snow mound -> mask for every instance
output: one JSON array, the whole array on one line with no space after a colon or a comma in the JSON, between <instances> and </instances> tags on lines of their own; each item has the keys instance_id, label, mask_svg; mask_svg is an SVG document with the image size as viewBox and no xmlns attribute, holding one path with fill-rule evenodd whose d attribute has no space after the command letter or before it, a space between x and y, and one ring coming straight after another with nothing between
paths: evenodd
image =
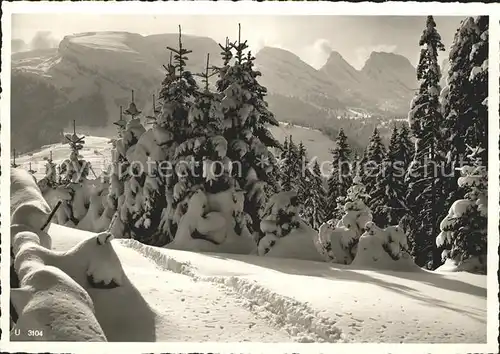
<instances>
[{"instance_id":1,"label":"snow mound","mask_svg":"<svg viewBox=\"0 0 500 354\"><path fill-rule=\"evenodd\" d=\"M270 257L289 258L314 261L320 262L325 260L319 252L313 240L317 237L317 232L308 225L301 221L299 227L290 232L286 237L278 238L271 234L264 236L259 243L259 254ZM266 248L268 249L266 253Z\"/></svg>"},{"instance_id":2,"label":"snow mound","mask_svg":"<svg viewBox=\"0 0 500 354\"><path fill-rule=\"evenodd\" d=\"M486 256L474 256L459 262L451 258L447 258L444 263L434 271L441 272L469 272L479 274L484 274L485 263L487 265L487 260Z\"/></svg>"},{"instance_id":3,"label":"snow mound","mask_svg":"<svg viewBox=\"0 0 500 354\"><path fill-rule=\"evenodd\" d=\"M317 235L316 231L309 226L300 218L299 214L297 193L294 191L286 191L277 193L270 198L263 213L261 224L261 229L265 234L258 244L258 254L262 256L299 259L317 261L324 261L323 256L318 252L318 248L316 243Z\"/></svg>"},{"instance_id":4,"label":"snow mound","mask_svg":"<svg viewBox=\"0 0 500 354\"><path fill-rule=\"evenodd\" d=\"M324 254L333 262L341 264L351 264L353 257L351 250L354 243L357 239L356 232L344 226L336 227L329 223L323 223L319 229L319 243L324 250Z\"/></svg>"},{"instance_id":5,"label":"snow mound","mask_svg":"<svg viewBox=\"0 0 500 354\"><path fill-rule=\"evenodd\" d=\"M10 199L11 209L11 224L17 224L26 225L34 229L40 230L44 225L51 210L44 198L34 178L25 170L21 168L12 168L10 173L11 181L10 187L11 193ZM41 242L44 247L50 248L50 239L41 238Z\"/></svg>"},{"instance_id":6,"label":"snow mound","mask_svg":"<svg viewBox=\"0 0 500 354\"><path fill-rule=\"evenodd\" d=\"M14 235L12 244L15 270L20 280L20 288L11 289L11 299L19 317L14 327L14 331L11 339L15 341L31 339L27 331L38 330L37 340L46 341L107 341L100 325L95 316L93 303L89 295L80 284L59 268L50 265L50 260L42 255L52 252L40 245L40 238L36 233L29 231L20 231L18 226L13 231L19 231ZM16 335L16 330L20 330L20 335Z\"/></svg>"},{"instance_id":7,"label":"snow mound","mask_svg":"<svg viewBox=\"0 0 500 354\"><path fill-rule=\"evenodd\" d=\"M380 228L370 221L366 226L366 232L360 238L358 243L356 256L351 264L353 266L367 268L389 269L399 271L422 271L413 261L408 252L408 248L406 236L399 226L390 226L384 229Z\"/></svg>"},{"instance_id":8,"label":"snow mound","mask_svg":"<svg viewBox=\"0 0 500 354\"><path fill-rule=\"evenodd\" d=\"M11 289L11 299L19 316L11 336L11 341L26 341L33 340L33 336L27 332L35 330L42 335L37 335L35 339L41 341L69 341L82 342L86 341L99 342L105 342L106 338L100 325L95 317L93 303L86 291L65 273L56 267L45 266L41 262L36 268L22 279L23 287L18 289ZM21 335L15 334L18 329Z\"/></svg>"},{"instance_id":9,"label":"snow mound","mask_svg":"<svg viewBox=\"0 0 500 354\"><path fill-rule=\"evenodd\" d=\"M40 237L38 233L26 231L16 235L12 245L15 256L15 262L16 268L27 259L36 259L41 261L47 265L54 266L62 270L78 283L85 288L94 287L116 287L122 284L124 276L120 261L111 243L113 236L107 232L98 234L94 236L81 241L69 250L64 252L60 252L48 249L40 245L38 241Z\"/></svg>"},{"instance_id":10,"label":"snow mound","mask_svg":"<svg viewBox=\"0 0 500 354\"><path fill-rule=\"evenodd\" d=\"M179 225L174 240L164 247L171 249L186 250L205 252L215 252L248 254L255 250L256 245L244 223L240 223L239 228L236 228L238 213L243 211L242 199L236 197L237 192L230 190L223 192L213 194L204 192L200 189L195 192L188 201L187 210L184 215L180 218Z\"/></svg>"},{"instance_id":11,"label":"snow mound","mask_svg":"<svg viewBox=\"0 0 500 354\"><path fill-rule=\"evenodd\" d=\"M53 237L55 250L41 254L41 257L47 259L47 262L61 269L71 277L81 284L90 296L94 304L96 317L102 328L108 341L127 341L131 342L142 341L154 341L155 332L152 328L155 315L152 309L145 302L139 291L130 281L128 275L124 271L121 260L115 251L122 248L118 242L108 233L97 234L52 224L48 232ZM123 257L123 251L120 256Z\"/></svg>"}]
</instances>

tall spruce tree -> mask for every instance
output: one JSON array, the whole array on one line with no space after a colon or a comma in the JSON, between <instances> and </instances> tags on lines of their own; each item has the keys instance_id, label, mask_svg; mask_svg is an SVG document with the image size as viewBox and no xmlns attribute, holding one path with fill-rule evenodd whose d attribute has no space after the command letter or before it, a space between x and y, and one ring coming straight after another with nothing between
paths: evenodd
<instances>
[{"instance_id":1,"label":"tall spruce tree","mask_svg":"<svg viewBox=\"0 0 500 354\"><path fill-rule=\"evenodd\" d=\"M403 163L399 160L401 151L400 146L400 135L396 126L394 126L387 153L382 165L381 173L377 176L375 187L371 192L370 206L373 216L373 221L380 227L384 227L398 224L405 213L406 209L404 200L405 196L404 173L400 166Z\"/></svg>"},{"instance_id":2,"label":"tall spruce tree","mask_svg":"<svg viewBox=\"0 0 500 354\"><path fill-rule=\"evenodd\" d=\"M305 171L306 176L303 180L303 185L308 188L303 188L304 198L301 216L308 224L316 230L326 221L326 197L327 195L323 178L318 161L315 161L311 172L308 168Z\"/></svg>"},{"instance_id":3,"label":"tall spruce tree","mask_svg":"<svg viewBox=\"0 0 500 354\"><path fill-rule=\"evenodd\" d=\"M302 206L306 198L306 196L309 192L308 191L309 188L308 183L312 177L308 173L306 174L307 169L305 168L308 164L308 160L307 151L302 141L301 140L297 148L297 159L294 165L297 182L298 191L297 196L299 205Z\"/></svg>"},{"instance_id":4,"label":"tall spruce tree","mask_svg":"<svg viewBox=\"0 0 500 354\"><path fill-rule=\"evenodd\" d=\"M260 229L260 213L263 209L270 194L277 192L279 173L276 160L270 149L275 148L281 148L280 144L272 135L267 126L271 125L278 126L278 122L268 108L265 99L268 90L258 83L258 78L262 74L254 69L254 57L249 53L247 41L241 41L241 28L239 26L238 41L234 42L227 40L225 46L220 45L224 62L223 67L219 69L219 77L216 84L218 92L222 94L222 108L224 115L224 137L228 143L227 156L233 161L239 161L241 168L233 170L233 176L240 187L246 190L244 208L252 220L251 230L263 235Z\"/></svg>"},{"instance_id":5,"label":"tall spruce tree","mask_svg":"<svg viewBox=\"0 0 500 354\"><path fill-rule=\"evenodd\" d=\"M331 173L328 179L328 192L326 218L327 220L339 217L337 211L338 198L342 198L345 197L348 189L352 183L351 167L350 160L351 150L347 141L347 137L342 129L341 129L336 140L336 144L335 148L331 150L332 156L332 166Z\"/></svg>"},{"instance_id":6,"label":"tall spruce tree","mask_svg":"<svg viewBox=\"0 0 500 354\"><path fill-rule=\"evenodd\" d=\"M399 162L398 167L403 171L407 170L414 156L414 145L410 138L410 132L407 125L403 124L399 130L398 139L397 137L398 143L395 152L391 153L393 157L393 161ZM401 178L404 179L404 171L403 173Z\"/></svg>"},{"instance_id":7,"label":"tall spruce tree","mask_svg":"<svg viewBox=\"0 0 500 354\"><path fill-rule=\"evenodd\" d=\"M455 261L458 267L471 270L470 259L479 260L475 271L486 272L487 218L487 177L488 101L488 29L489 23L487 15L464 19L456 34L450 54L450 68L447 84L442 94L443 109L447 122L450 151L449 159L457 164L465 160L467 165L457 169L452 182L456 182L461 188L454 193L450 193L450 203L456 199L447 215L441 223L441 233L437 239L437 245L445 247L444 256Z\"/></svg>"},{"instance_id":8,"label":"tall spruce tree","mask_svg":"<svg viewBox=\"0 0 500 354\"><path fill-rule=\"evenodd\" d=\"M297 191L299 178L296 164L299 158L299 151L297 146L293 140L293 137L290 135L285 142L284 151L282 155L281 166L281 190L285 191L289 191L293 190Z\"/></svg>"},{"instance_id":9,"label":"tall spruce tree","mask_svg":"<svg viewBox=\"0 0 500 354\"><path fill-rule=\"evenodd\" d=\"M375 190L378 177L380 175L383 168L382 164L385 158L385 147L380 136L379 130L375 128L367 146L363 160L362 172L362 181L365 186L367 194L370 195Z\"/></svg>"},{"instance_id":10,"label":"tall spruce tree","mask_svg":"<svg viewBox=\"0 0 500 354\"><path fill-rule=\"evenodd\" d=\"M482 273L486 273L487 265L487 219L488 215L487 206L488 193L487 184L487 169L482 160L483 149L479 147L470 148L468 157L472 164L460 168L462 176L458 180L459 187L466 190L465 197L454 202L447 215L440 224L441 231L436 240L437 246L444 246L443 258L450 258L458 269Z\"/></svg>"},{"instance_id":11,"label":"tall spruce tree","mask_svg":"<svg viewBox=\"0 0 500 354\"><path fill-rule=\"evenodd\" d=\"M472 123L468 129L466 134L469 145L472 146L482 148L479 156L484 166L488 166L488 85L489 31L489 16L477 16L475 22L477 29L478 37L472 47L469 57L472 65L469 78L472 83L473 90L470 98Z\"/></svg>"},{"instance_id":12,"label":"tall spruce tree","mask_svg":"<svg viewBox=\"0 0 500 354\"><path fill-rule=\"evenodd\" d=\"M155 245L164 245L174 239L177 228L175 216L192 191L192 180L189 173L200 166L193 166L197 161L193 158L186 162L181 151L184 143L191 139L197 126L193 121L203 116L203 112L197 115L192 110L197 100L199 89L192 72L187 69L188 56L192 51L185 48L182 39L182 33L180 25L177 48L167 47L171 54L169 62L165 67L166 73L159 96L162 111L152 119L152 134L158 147L154 149L158 152L158 156L148 156L148 171L140 177L139 183L144 200L142 204L144 217L142 224L148 231L142 230L142 242Z\"/></svg>"},{"instance_id":13,"label":"tall spruce tree","mask_svg":"<svg viewBox=\"0 0 500 354\"><path fill-rule=\"evenodd\" d=\"M457 182L460 174L456 167L459 167L461 163L465 162L466 157L467 134L470 129L474 119L470 105L469 99L474 89L472 83L469 79L470 72L472 68L470 57L473 43L479 38L477 27L473 18L469 17L462 21L455 35L453 43L450 49L449 58L449 67L446 79L446 85L441 92L441 100L443 115L445 119L446 128L445 143L448 151L447 156L447 171L449 171L449 178L444 187L449 195L446 207L454 200L462 198L465 191L457 187Z\"/></svg>"},{"instance_id":14,"label":"tall spruce tree","mask_svg":"<svg viewBox=\"0 0 500 354\"><path fill-rule=\"evenodd\" d=\"M420 83L418 92L412 101L408 118L411 130L416 140L415 153L413 160L407 172L408 189L407 200L410 212L407 216L406 227L415 261L420 266L427 266L434 269L441 264L440 250L436 248L434 241L437 235L439 215L444 209L446 200L443 185L445 181L443 174L444 159L443 132L443 120L439 98L440 88L439 84L441 76L438 60L438 52L444 50L433 16L428 16L425 28L419 42L421 47L419 63L417 67L417 78Z\"/></svg>"},{"instance_id":15,"label":"tall spruce tree","mask_svg":"<svg viewBox=\"0 0 500 354\"><path fill-rule=\"evenodd\" d=\"M487 105L482 103L487 97L487 85L488 69L487 65L488 53L488 16L480 16L476 18L470 17L462 21L460 27L457 31L449 55L449 61L450 65L447 77L447 84L440 95L443 108L443 115L446 119L447 131L447 141L449 148L449 160L455 161L455 165L466 160L467 146L478 146L485 149L487 145ZM486 158L486 149L483 153ZM455 180L459 177L457 172Z\"/></svg>"}]
</instances>

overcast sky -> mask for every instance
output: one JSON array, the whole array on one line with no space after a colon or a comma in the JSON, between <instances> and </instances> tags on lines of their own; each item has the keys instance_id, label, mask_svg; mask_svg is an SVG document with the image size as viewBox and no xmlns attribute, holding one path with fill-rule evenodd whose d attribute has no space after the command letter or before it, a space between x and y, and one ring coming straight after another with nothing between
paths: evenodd
<instances>
[{"instance_id":1,"label":"overcast sky","mask_svg":"<svg viewBox=\"0 0 500 354\"><path fill-rule=\"evenodd\" d=\"M331 50L336 50L354 67L360 69L372 51L382 51L393 52L404 55L416 66L419 54L418 41L425 25L426 17L394 16L280 16L273 15L245 16L225 16L203 15L184 16L120 15L28 14L17 14L12 16L12 39L20 39L29 44L39 31L51 32L42 39L58 41L68 34L92 31L127 31L144 35L173 32L177 32L177 25L182 25L183 33L210 37L222 43L227 35L234 40L237 36L237 25L239 21L242 26L242 35L249 43L254 51L266 46L273 46L290 50L314 67L320 67L326 60ZM447 48L451 45L455 33L463 17L435 17L437 28L442 37L443 42ZM442 53L440 61L446 57Z\"/></svg>"}]
</instances>

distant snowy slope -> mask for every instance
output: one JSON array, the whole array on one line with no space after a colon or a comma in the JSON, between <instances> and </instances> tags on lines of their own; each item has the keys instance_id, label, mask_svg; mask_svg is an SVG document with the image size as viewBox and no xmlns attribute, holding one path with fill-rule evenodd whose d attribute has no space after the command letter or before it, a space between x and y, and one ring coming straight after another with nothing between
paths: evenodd
<instances>
[{"instance_id":1,"label":"distant snowy slope","mask_svg":"<svg viewBox=\"0 0 500 354\"><path fill-rule=\"evenodd\" d=\"M145 246L133 240L112 240L133 289L118 288L102 293L96 301L97 317L107 316L103 328L110 339L118 341L223 341L303 342L318 341L328 342L445 343L486 343L486 277L467 273L397 272L382 272L324 263L243 255L203 254ZM55 249L65 250L92 234L52 224L49 230ZM110 325L119 322L120 327Z\"/></svg>"},{"instance_id":2,"label":"distant snowy slope","mask_svg":"<svg viewBox=\"0 0 500 354\"><path fill-rule=\"evenodd\" d=\"M28 170L30 161L32 169L36 171L35 176L38 180L45 176L45 168L46 160L43 158L49 158L51 150L53 161L58 165L68 158L70 154L70 148L68 144L63 144L59 143L41 147L43 148L31 154L26 154L16 158L16 163ZM90 162L95 173L98 177L103 170L111 163L111 152L112 146L109 142L110 138L101 137L87 136L85 139L85 146L81 153L83 159ZM91 173L90 178L94 178L93 174Z\"/></svg>"},{"instance_id":3,"label":"distant snowy slope","mask_svg":"<svg viewBox=\"0 0 500 354\"><path fill-rule=\"evenodd\" d=\"M318 130L281 122L279 127L270 127L270 129L275 138L282 142L291 135L293 136L293 140L298 144L301 140L306 147L309 159L317 156L318 162L326 161L330 161L332 157L331 158L330 150L336 145L330 138L320 131Z\"/></svg>"},{"instance_id":4,"label":"distant snowy slope","mask_svg":"<svg viewBox=\"0 0 500 354\"><path fill-rule=\"evenodd\" d=\"M270 127L271 133L281 142L291 134L297 143L302 141L306 147L310 158L317 155L318 162L331 160L329 149L334 147L334 142L320 131L290 124L281 123L279 127ZM50 151L52 151L54 163L59 164L69 157L70 151L69 145L59 143L45 146L41 149L31 154L24 154L16 158L16 163L21 165L24 169L29 169L29 163L32 162L32 169L36 171L35 176L37 179L42 178L45 174L45 158L50 157ZM111 138L92 136L85 136L85 146L81 153L84 159L90 162L97 176L111 163L111 152L112 146L109 142ZM92 172L89 178L94 178Z\"/></svg>"}]
</instances>

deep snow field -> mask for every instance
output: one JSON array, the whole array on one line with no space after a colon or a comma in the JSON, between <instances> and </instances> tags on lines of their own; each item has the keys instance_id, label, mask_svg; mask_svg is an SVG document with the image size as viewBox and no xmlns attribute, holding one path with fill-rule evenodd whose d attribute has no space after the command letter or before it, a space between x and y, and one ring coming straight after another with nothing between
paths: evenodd
<instances>
[{"instance_id":1,"label":"deep snow field","mask_svg":"<svg viewBox=\"0 0 500 354\"><path fill-rule=\"evenodd\" d=\"M361 269L334 264L244 255L205 254L146 246L132 240L116 239L112 242L128 280L124 286L109 290L96 290L100 294L94 298L96 314L109 341L234 342L307 342L466 343L486 343L486 276L467 273L444 273L420 271L410 273ZM52 224L49 230L55 250L68 250L81 241L96 234Z\"/></svg>"}]
</instances>

